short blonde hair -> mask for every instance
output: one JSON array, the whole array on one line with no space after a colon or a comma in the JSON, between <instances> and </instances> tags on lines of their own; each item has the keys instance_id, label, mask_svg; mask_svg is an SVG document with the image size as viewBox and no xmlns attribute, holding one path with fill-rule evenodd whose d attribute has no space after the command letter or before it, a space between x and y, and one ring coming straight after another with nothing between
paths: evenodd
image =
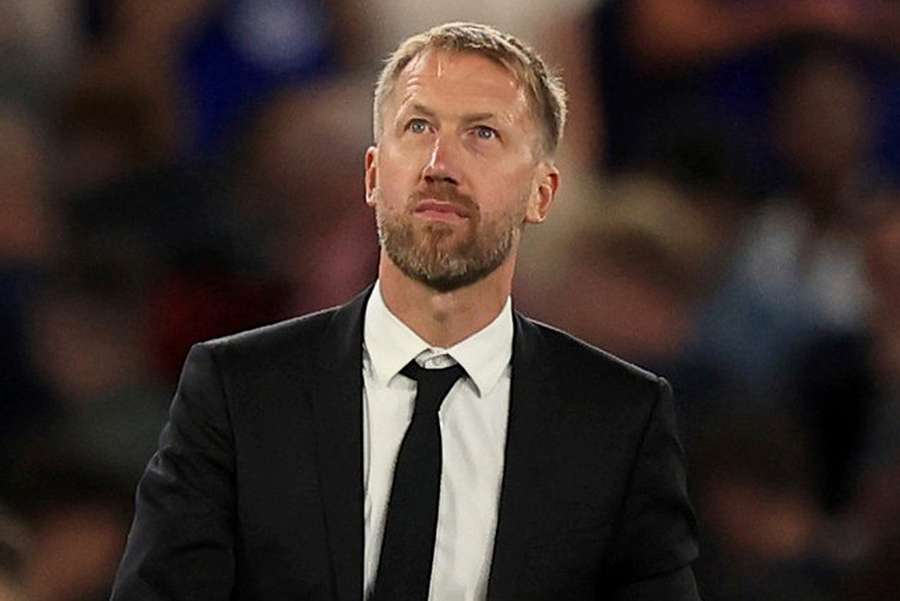
<instances>
[{"instance_id":1,"label":"short blonde hair","mask_svg":"<svg viewBox=\"0 0 900 601\"><path fill-rule=\"evenodd\" d=\"M406 39L388 58L378 78L374 96L374 134L376 143L381 137L384 106L392 93L394 84L402 71L413 59L428 50L443 50L453 52L473 52L495 61L510 71L524 87L535 119L541 126L544 152L550 157L554 154L562 138L566 116L566 94L562 80L550 70L541 58L529 47L513 36L499 31L489 26L475 23L455 22L441 25Z\"/></svg>"}]
</instances>

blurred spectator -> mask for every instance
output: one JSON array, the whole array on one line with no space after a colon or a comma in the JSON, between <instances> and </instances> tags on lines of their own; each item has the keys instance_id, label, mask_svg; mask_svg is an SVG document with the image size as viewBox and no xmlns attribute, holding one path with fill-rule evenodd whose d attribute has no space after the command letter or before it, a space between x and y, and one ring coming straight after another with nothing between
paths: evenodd
<instances>
[{"instance_id":1,"label":"blurred spectator","mask_svg":"<svg viewBox=\"0 0 900 601\"><path fill-rule=\"evenodd\" d=\"M218 2L202 25L195 30L181 50L179 69L190 116L189 127L194 147L204 153L221 149L222 142L241 116L254 105L284 87L308 84L341 68L341 46L355 43L345 35L344 24L335 20L335 11L343 2L317 0L225 0Z\"/></svg>"},{"instance_id":2,"label":"blurred spectator","mask_svg":"<svg viewBox=\"0 0 900 601\"><path fill-rule=\"evenodd\" d=\"M568 298L571 302L561 305L554 302L538 309L562 327L630 360L658 365L665 359L679 355L691 333L693 305L705 290L716 270L715 262L725 241L709 216L690 203L670 180L645 174L617 177L593 203L598 207L583 212L558 252L566 253L567 261L554 260L557 279L539 294L548 299Z\"/></svg>"},{"instance_id":3,"label":"blurred spectator","mask_svg":"<svg viewBox=\"0 0 900 601\"><path fill-rule=\"evenodd\" d=\"M337 18L345 2L317 0L188 0L152 6L138 0L85 0L82 4L91 50L82 79L92 88L126 91L148 107L152 130L168 150L202 158L219 155L238 121L257 103L284 86L306 84L343 67L346 48L355 48L356 31L353 24Z\"/></svg>"},{"instance_id":4,"label":"blurred spectator","mask_svg":"<svg viewBox=\"0 0 900 601\"><path fill-rule=\"evenodd\" d=\"M896 314L900 268L900 215L897 192L885 193L882 202L871 207L864 226L867 276L872 292L872 303L865 331L821 331L801 347L791 363L795 370L789 401L782 410L796 417L809 447L809 457L803 469L796 472L808 481L810 497L821 517L817 549L840 574L841 587L831 587L852 599L867 599L877 592L885 599L900 595L900 585L884 562L895 556L900 524L897 511L900 506L900 364L896 350L900 327Z\"/></svg>"},{"instance_id":5,"label":"blurred spectator","mask_svg":"<svg viewBox=\"0 0 900 601\"><path fill-rule=\"evenodd\" d=\"M125 88L90 87L83 85L75 88L63 101L58 113L56 139L58 152L57 183L66 196L94 190L112 182L120 182L136 172L146 171L148 167L167 163L169 149L166 141L161 139L147 98Z\"/></svg>"},{"instance_id":6,"label":"blurred spectator","mask_svg":"<svg viewBox=\"0 0 900 601\"><path fill-rule=\"evenodd\" d=\"M565 223L549 223L539 231L528 232L522 251L526 259L515 289L517 307L539 318L560 326L594 344L665 375L673 385L681 418L681 431L687 442L708 424L706 414L732 398L736 385L719 366L716 357L693 353L698 315L716 286L730 254L734 233L741 223L740 203L714 188L690 188L672 177L648 172L636 172L608 180L602 188L593 184L562 197L555 216Z\"/></svg>"},{"instance_id":7,"label":"blurred spectator","mask_svg":"<svg viewBox=\"0 0 900 601\"><path fill-rule=\"evenodd\" d=\"M83 461L87 465L100 465L129 484L136 482L155 446L157 436L163 422L168 393L154 375L148 353L145 309L139 289L129 288L128 279L108 264L94 262L57 272L52 284L44 287L33 308L30 355L54 401L54 420L45 419L40 432L35 432L26 442L24 455L49 445L65 444L70 459Z\"/></svg>"},{"instance_id":8,"label":"blurred spectator","mask_svg":"<svg viewBox=\"0 0 900 601\"><path fill-rule=\"evenodd\" d=\"M68 235L67 245L80 256L110 256L144 293L147 317L153 325L152 360L166 381L173 382L188 347L194 342L267 323L299 311L337 302L370 281L374 266L374 241L369 214L361 200L350 213L344 207L363 194L359 169L371 119L368 101L363 105L302 87L338 67L336 36L343 26L329 21L338 3L262 1L182 1L172 11L143 10L139 2L86 2L90 49L79 83L62 107L59 132L62 159L60 175ZM225 168L222 159L236 138L242 147ZM192 161L180 160L189 145L203 149ZM322 172L317 162L330 152L332 170ZM334 252L348 245L364 245L364 251ZM240 136L240 125L255 121L259 115L259 131L248 125ZM188 118L199 127L189 131L179 126Z\"/></svg>"},{"instance_id":9,"label":"blurred spectator","mask_svg":"<svg viewBox=\"0 0 900 601\"><path fill-rule=\"evenodd\" d=\"M752 218L742 236L729 273L715 299L705 308L698 352L714 355L759 401L771 404L783 398L779 393L795 368L788 359L819 330L852 331L861 329L868 301L859 238L859 221L872 194L872 136L870 92L868 82L854 55L815 40L792 53L779 89L772 126L790 176L782 192L766 201Z\"/></svg>"},{"instance_id":10,"label":"blurred spectator","mask_svg":"<svg viewBox=\"0 0 900 601\"><path fill-rule=\"evenodd\" d=\"M236 193L236 220L242 237L258 241L261 261L281 281L289 281L292 299L289 312L297 314L330 306L348 298L372 281L376 270L377 248L373 215L366 205L361 172L364 148L371 142L371 102L365 86L352 77L322 83L316 90L286 89L260 108L243 137L234 170Z\"/></svg>"},{"instance_id":11,"label":"blurred spectator","mask_svg":"<svg viewBox=\"0 0 900 601\"><path fill-rule=\"evenodd\" d=\"M803 370L798 373L797 393L801 408L813 427L819 463L817 471L825 506L839 517L856 522L868 542L900 530L896 512L900 505L900 351L900 321L896 309L900 297L900 192L884 192L881 208L870 213L865 238L867 278L872 290L872 304L865 332L852 335L837 333L817 337L804 350Z\"/></svg>"},{"instance_id":12,"label":"blurred spectator","mask_svg":"<svg viewBox=\"0 0 900 601\"><path fill-rule=\"evenodd\" d=\"M678 145L678 139L701 132L704 137L723 140L742 160L742 169L752 192L767 193L778 180L773 177L775 163L767 125L767 107L783 42L798 34L818 34L877 46L876 39L894 36L900 13L896 3L878 1L838 0L824 2L807 0L735 2L716 0L688 0L674 4L665 0L613 0L598 4L591 17L594 27L587 50L599 74L597 83L605 117L606 166L615 171L670 156L668 149ZM877 67L888 74L879 95L894 99L900 87L900 71L894 60L883 60ZM885 129L883 153L900 172L899 145ZM889 117L883 123L891 128Z\"/></svg>"},{"instance_id":13,"label":"blurred spectator","mask_svg":"<svg viewBox=\"0 0 900 601\"><path fill-rule=\"evenodd\" d=\"M33 363L28 359L27 332L31 308L48 262L58 251L57 222L46 199L45 169L47 158L41 139L41 128L31 115L4 105L0 107L0 335L4 343L0 346L0 360L4 366L0 373L0 477L5 472L18 439L25 430L37 426L50 410L48 398L36 376Z\"/></svg>"},{"instance_id":14,"label":"blurred spectator","mask_svg":"<svg viewBox=\"0 0 900 601\"><path fill-rule=\"evenodd\" d=\"M135 301L142 307L147 337L144 341L147 361L167 385L173 385L188 348L195 342L263 324L286 316L288 291L266 266L247 260L235 238L238 225L231 220L233 209L227 187L213 168L163 166L150 169L144 167L112 182L103 181L66 199L67 249L78 261L87 258L110 268L128 289L141 291Z\"/></svg>"},{"instance_id":15,"label":"blurred spectator","mask_svg":"<svg viewBox=\"0 0 900 601\"><path fill-rule=\"evenodd\" d=\"M694 497L701 520L701 530L704 552L697 564L698 581L703 583L701 594L708 601L754 601L760 599L779 601L827 601L832 599L838 575L836 567L823 548L826 522L816 502L810 469L811 451L802 429L783 414L756 414L744 411L717 416L717 428L709 428L697 439L689 456L693 458Z\"/></svg>"},{"instance_id":16,"label":"blurred spectator","mask_svg":"<svg viewBox=\"0 0 900 601\"><path fill-rule=\"evenodd\" d=\"M79 2L81 18L88 26L75 88L75 97L83 90L108 97L133 99L141 107L146 129L154 137L156 156L177 157L191 139L184 125L187 121L185 93L179 84L178 62L179 52L195 30L218 4L219 0L184 0L162 3L148 3L137 0L88 0Z\"/></svg>"}]
</instances>

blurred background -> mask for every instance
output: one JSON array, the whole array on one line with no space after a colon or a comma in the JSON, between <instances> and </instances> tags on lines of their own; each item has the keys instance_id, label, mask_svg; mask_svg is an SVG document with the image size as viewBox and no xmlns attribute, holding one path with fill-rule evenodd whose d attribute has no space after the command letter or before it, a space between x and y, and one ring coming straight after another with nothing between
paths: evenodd
<instances>
[{"instance_id":1,"label":"blurred background","mask_svg":"<svg viewBox=\"0 0 900 601\"><path fill-rule=\"evenodd\" d=\"M900 598L900 141L900 5L892 0L574 0L551 3L488 0L0 0L0 474L0 601L87 601L106 599L131 520L133 488L153 450L187 350L191 343L343 302L374 279L377 255L373 216L363 202L363 151L371 140L371 91L382 59L403 37L447 20L481 20L526 38L563 73L571 94L571 118L562 154L563 186L549 222L527 231L515 288L516 308L668 376L674 386L704 550L696 568L706 601L781 600L841 601Z\"/></svg>"}]
</instances>

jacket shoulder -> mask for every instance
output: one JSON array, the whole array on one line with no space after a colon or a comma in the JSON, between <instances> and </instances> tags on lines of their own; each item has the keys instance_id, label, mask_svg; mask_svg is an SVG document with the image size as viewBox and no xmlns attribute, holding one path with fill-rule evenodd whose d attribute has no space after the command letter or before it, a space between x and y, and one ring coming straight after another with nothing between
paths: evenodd
<instances>
[{"instance_id":1,"label":"jacket shoulder","mask_svg":"<svg viewBox=\"0 0 900 601\"><path fill-rule=\"evenodd\" d=\"M337 310L332 308L266 325L218 338L198 343L198 347L205 347L213 356L217 365L229 374L229 379L240 374L247 376L256 373L269 373L290 367L306 369L316 365L322 347L326 344L327 332Z\"/></svg>"},{"instance_id":2,"label":"jacket shoulder","mask_svg":"<svg viewBox=\"0 0 900 601\"><path fill-rule=\"evenodd\" d=\"M522 335L538 340L543 349L541 353L545 355L556 369L564 371L568 381L601 380L605 383L616 382L627 386L648 387L656 392L665 379L655 374L556 327L518 314Z\"/></svg>"},{"instance_id":3,"label":"jacket shoulder","mask_svg":"<svg viewBox=\"0 0 900 601\"><path fill-rule=\"evenodd\" d=\"M336 308L330 308L305 315L291 318L202 342L200 344L216 349L261 351L271 346L278 346L285 341L296 342L297 339L308 340L322 334L337 310Z\"/></svg>"}]
</instances>

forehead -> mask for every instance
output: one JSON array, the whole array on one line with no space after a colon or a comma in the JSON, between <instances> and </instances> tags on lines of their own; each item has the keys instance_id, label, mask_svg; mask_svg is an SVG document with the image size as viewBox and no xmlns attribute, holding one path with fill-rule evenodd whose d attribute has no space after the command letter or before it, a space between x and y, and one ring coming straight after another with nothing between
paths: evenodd
<instances>
[{"instance_id":1,"label":"forehead","mask_svg":"<svg viewBox=\"0 0 900 601\"><path fill-rule=\"evenodd\" d=\"M394 87L392 103L397 111L412 103L422 103L434 108L456 109L461 112L480 111L502 113L509 117L520 117L528 112L528 99L523 85L510 70L495 60L473 52L456 52L441 50L426 50L412 59L399 74Z\"/></svg>"}]
</instances>

